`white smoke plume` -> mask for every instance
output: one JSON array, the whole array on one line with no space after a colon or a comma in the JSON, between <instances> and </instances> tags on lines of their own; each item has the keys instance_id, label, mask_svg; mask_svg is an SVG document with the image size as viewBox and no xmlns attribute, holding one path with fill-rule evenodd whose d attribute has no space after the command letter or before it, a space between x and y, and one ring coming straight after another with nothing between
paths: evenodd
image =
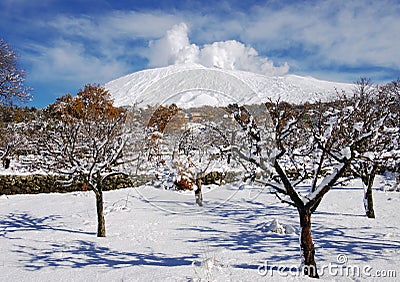
<instances>
[{"instance_id":1,"label":"white smoke plume","mask_svg":"<svg viewBox=\"0 0 400 282\"><path fill-rule=\"evenodd\" d=\"M281 66L275 66L273 62L268 58L259 56L258 52L253 48L235 40L222 41L204 45L202 48L195 44L191 44L188 35L189 29L185 23L181 23L174 26L166 32L165 36L157 40L151 41L149 45L150 50L148 58L150 67L159 67L173 64L188 63L196 63L201 64L207 67L215 67L223 69L248 71L268 75L281 75L286 74L289 70L289 65L286 63Z\"/></svg>"}]
</instances>

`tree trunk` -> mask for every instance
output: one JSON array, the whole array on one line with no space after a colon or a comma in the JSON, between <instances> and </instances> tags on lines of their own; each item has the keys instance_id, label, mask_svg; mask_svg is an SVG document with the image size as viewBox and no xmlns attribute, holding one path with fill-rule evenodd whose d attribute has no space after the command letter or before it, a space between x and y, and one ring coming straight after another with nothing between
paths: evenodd
<instances>
[{"instance_id":1,"label":"tree trunk","mask_svg":"<svg viewBox=\"0 0 400 282\"><path fill-rule=\"evenodd\" d=\"M96 196L97 217L98 222L97 237L106 237L105 219L104 215L103 204L103 193L102 189L97 189L99 190L95 192Z\"/></svg>"},{"instance_id":2,"label":"tree trunk","mask_svg":"<svg viewBox=\"0 0 400 282\"><path fill-rule=\"evenodd\" d=\"M8 169L10 166L10 162L11 162L9 158L5 157L2 159L2 162L4 169Z\"/></svg>"},{"instance_id":3,"label":"tree trunk","mask_svg":"<svg viewBox=\"0 0 400 282\"><path fill-rule=\"evenodd\" d=\"M375 215L373 203L373 189L372 189L374 181L375 175L375 173L371 173L367 178L363 178L363 182L366 187L364 191L364 205L367 217L370 218L375 218Z\"/></svg>"},{"instance_id":4,"label":"tree trunk","mask_svg":"<svg viewBox=\"0 0 400 282\"><path fill-rule=\"evenodd\" d=\"M311 211L308 209L299 209L301 232L300 241L301 249L304 261L304 274L310 277L315 278L319 278L316 265L314 255L315 257L315 250L312 238L311 227Z\"/></svg>"},{"instance_id":5,"label":"tree trunk","mask_svg":"<svg viewBox=\"0 0 400 282\"><path fill-rule=\"evenodd\" d=\"M203 202L202 189L202 184L201 177L198 177L196 180L196 185L197 187L195 191L195 198L196 202L199 206L203 206Z\"/></svg>"}]
</instances>

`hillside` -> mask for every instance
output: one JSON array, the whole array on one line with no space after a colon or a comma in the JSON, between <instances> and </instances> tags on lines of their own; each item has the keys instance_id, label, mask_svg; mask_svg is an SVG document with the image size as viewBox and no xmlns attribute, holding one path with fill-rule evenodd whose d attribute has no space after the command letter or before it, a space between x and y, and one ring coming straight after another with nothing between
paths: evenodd
<instances>
[{"instance_id":1,"label":"hillside","mask_svg":"<svg viewBox=\"0 0 400 282\"><path fill-rule=\"evenodd\" d=\"M336 89L350 91L354 85L320 80L310 77L304 77L293 75L287 75L279 77L267 76L243 71L225 70L214 68L209 68L196 64L181 64L160 68L144 70L130 74L109 82L104 85L111 93L117 106L136 105L140 107L145 107L149 105L176 103L179 107L184 108L196 107L204 105L217 106L223 106L233 102L241 104L257 104L265 102L269 98L274 100L279 99L289 102L325 101L335 95Z\"/></svg>"}]
</instances>

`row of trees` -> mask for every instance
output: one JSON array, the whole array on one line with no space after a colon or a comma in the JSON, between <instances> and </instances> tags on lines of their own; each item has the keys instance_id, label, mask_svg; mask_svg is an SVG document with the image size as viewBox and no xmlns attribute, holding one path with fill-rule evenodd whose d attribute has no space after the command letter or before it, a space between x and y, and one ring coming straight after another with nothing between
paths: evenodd
<instances>
[{"instance_id":1,"label":"row of trees","mask_svg":"<svg viewBox=\"0 0 400 282\"><path fill-rule=\"evenodd\" d=\"M6 106L11 115L2 114L0 145L3 160L8 160L17 153L29 157L29 167L70 176L65 186L78 179L95 194L98 226L97 236L102 237L106 236L103 208L103 192L105 180L113 175L137 173L139 165L146 169L152 164L159 180L176 184L186 184L195 188L196 204L203 205L201 186L207 173L217 170L229 170L242 171L242 178L271 187L272 192L282 201L297 209L301 228L300 241L307 276L317 277L314 246L311 229L311 217L328 191L348 177L360 177L365 185L365 206L368 217L376 217L373 207L372 188L375 175L383 169L397 170L400 156L400 80L376 87L368 79L360 79L353 93L338 93L337 99L328 103L294 105L279 101L270 101L265 104L265 118L259 119L243 106L235 105L217 109L218 113L230 114L230 121L220 120L205 123L201 121L188 124L176 133L167 133L165 129L179 111L176 106L160 107L154 111L145 129L142 110L115 108L109 92L99 85L87 85L74 96L68 94L62 97L42 111L28 110L23 111L12 108L13 101L29 99L28 89L22 86L24 74L16 69L15 56L4 42L0 40L1 60L1 106ZM308 191L298 190L308 182Z\"/></svg>"},{"instance_id":2,"label":"row of trees","mask_svg":"<svg viewBox=\"0 0 400 282\"><path fill-rule=\"evenodd\" d=\"M232 104L224 109L237 124L224 127L221 123L193 124L181 135L173 153L162 160L162 171L167 166L169 171L163 174L168 182L171 173L194 187L197 204L202 205L201 185L203 177L210 169L214 169L224 163L225 169L237 170L240 166L245 179L271 187L271 191L283 202L295 207L298 212L301 229L300 242L306 274L313 277L318 276L314 255L315 251L311 229L311 218L326 194L332 187L337 186L354 177L360 177L365 186L364 201L367 217L372 218L376 217L373 205L372 188L376 174L387 169L398 171L400 155L400 80L379 86L373 85L370 80L363 78L355 84L354 93L337 93L337 99L330 102L298 105L294 105L278 101L270 101L265 104L266 119L260 121L243 106ZM164 131L159 131L159 136L165 135ZM309 188L304 190L305 184Z\"/></svg>"}]
</instances>

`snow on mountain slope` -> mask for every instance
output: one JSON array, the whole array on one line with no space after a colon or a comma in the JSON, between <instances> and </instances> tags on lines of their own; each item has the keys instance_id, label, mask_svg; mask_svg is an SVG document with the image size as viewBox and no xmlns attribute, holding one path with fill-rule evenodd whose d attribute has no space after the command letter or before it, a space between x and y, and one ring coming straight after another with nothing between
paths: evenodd
<instances>
[{"instance_id":1,"label":"snow on mountain slope","mask_svg":"<svg viewBox=\"0 0 400 282\"><path fill-rule=\"evenodd\" d=\"M349 91L353 88L353 84L348 84L318 80L311 77L304 77L293 75L288 75L280 77L275 77L235 70L224 70L216 68L209 68L196 64L182 64L153 69L136 72L106 83L105 88L109 90L115 101L116 106L136 105L143 108L148 105L176 103L180 107L187 108L205 105L220 106L235 102L241 104L257 104L265 102L269 98L275 100L279 98L287 102L324 101L335 95L335 89Z\"/></svg>"}]
</instances>

